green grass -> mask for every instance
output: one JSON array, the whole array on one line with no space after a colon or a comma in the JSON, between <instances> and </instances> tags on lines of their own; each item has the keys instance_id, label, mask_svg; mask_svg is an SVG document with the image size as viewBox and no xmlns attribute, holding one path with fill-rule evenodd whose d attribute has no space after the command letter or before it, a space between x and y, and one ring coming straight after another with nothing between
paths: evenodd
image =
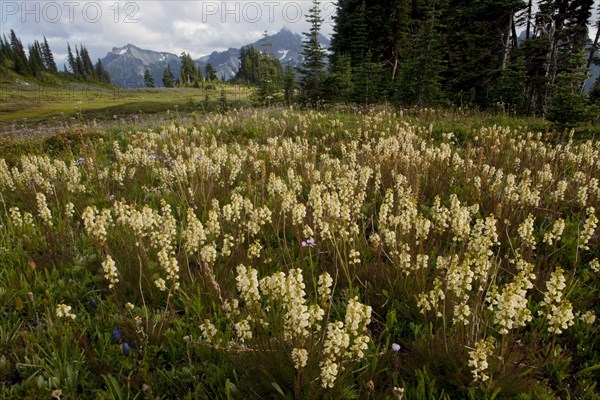
<instances>
[{"instance_id":1,"label":"green grass","mask_svg":"<svg viewBox=\"0 0 600 400\"><path fill-rule=\"evenodd\" d=\"M47 399L60 393L62 399L397 399L402 388L407 400L452 399L599 399L600 337L588 311L600 316L598 228L592 232L586 247L582 245L584 227L600 209L598 140L574 140L560 133L527 134L550 129L544 121L453 110L412 110L335 108L324 112L247 108L221 113L188 112L190 89L132 92L122 103L76 111L80 124L38 135L1 137L0 151L0 399ZM500 307L485 300L513 289L518 301L501 303L532 317L501 334ZM549 332L547 298L575 314L561 334ZM470 362L476 347L491 339L495 347L483 355L488 381L475 380ZM551 245L542 240L559 218L566 222L560 239ZM565 285L550 293L548 284L559 267L564 271ZM323 385L328 360L339 369L331 387ZM421 297L436 296L438 284L445 295L427 311ZM60 304L70 305L74 319L55 314ZM469 306L466 324L454 314L458 305ZM324 293L320 279L331 275L331 294ZM306 366L296 366L298 350L306 350ZM368 339L362 353L347 349ZM240 340L246 321L253 336ZM524 279L525 297L512 284ZM236 314L223 304L237 299ZM168 95L181 101L177 107L167 101ZM124 110L141 118L134 124ZM117 275L110 275L110 260L114 261ZM564 196L555 195L565 180ZM89 117L107 119L97 125ZM535 276L520 274L528 267ZM533 220L530 232L523 222Z\"/></svg>"},{"instance_id":2,"label":"green grass","mask_svg":"<svg viewBox=\"0 0 600 400\"><path fill-rule=\"evenodd\" d=\"M222 86L225 90L227 101L238 104L247 102L252 90L246 87L216 84L207 84L205 89L190 88L122 89L101 85L92 85L77 83L68 83L57 86L43 86L38 82L33 82L26 86L16 83L0 82L0 129L24 122L31 123L38 123L58 121L66 121L72 118L105 120L140 113L150 114L161 113L178 108L181 112L191 112L214 107L220 96Z\"/></svg>"}]
</instances>

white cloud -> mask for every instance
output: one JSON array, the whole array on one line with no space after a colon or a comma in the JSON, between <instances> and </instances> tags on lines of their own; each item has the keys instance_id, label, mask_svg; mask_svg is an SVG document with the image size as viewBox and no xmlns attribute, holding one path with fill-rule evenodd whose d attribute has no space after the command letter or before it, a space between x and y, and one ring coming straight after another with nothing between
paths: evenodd
<instances>
[{"instance_id":1,"label":"white cloud","mask_svg":"<svg viewBox=\"0 0 600 400\"><path fill-rule=\"evenodd\" d=\"M179 54L185 50L195 58L231 47L238 47L258 40L264 31L274 33L285 27L300 34L309 28L304 18L313 2L305 0L292 1L288 0L219 0L171 0L167 1L147 0L130 1L126 0L63 0L41 1L0 0L0 22L2 32L8 32L13 29L25 44L47 37L59 64L63 63L66 56L66 44L84 44L94 58L101 58L114 47L119 47L130 43L142 48ZM332 32L335 5L333 0L321 2L322 16L325 20L322 27L322 33L330 36Z\"/></svg>"}]
</instances>

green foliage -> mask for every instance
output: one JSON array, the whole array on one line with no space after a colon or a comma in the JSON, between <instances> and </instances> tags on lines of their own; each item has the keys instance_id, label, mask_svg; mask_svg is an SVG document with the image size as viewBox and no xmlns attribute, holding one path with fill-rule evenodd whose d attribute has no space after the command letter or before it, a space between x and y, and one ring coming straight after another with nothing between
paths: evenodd
<instances>
[{"instance_id":1,"label":"green foliage","mask_svg":"<svg viewBox=\"0 0 600 400\"><path fill-rule=\"evenodd\" d=\"M304 38L302 49L302 54L304 58L303 65L299 68L300 78L299 86L300 88L300 98L305 103L314 106L319 102L322 96L321 91L321 86L325 76L324 65L325 51L321 46L319 42L319 36L323 20L321 17L320 2L317 0L313 0L312 5L307 16L307 22L310 26L309 32L303 32Z\"/></svg>"},{"instance_id":2,"label":"green foliage","mask_svg":"<svg viewBox=\"0 0 600 400\"><path fill-rule=\"evenodd\" d=\"M144 76L145 86L149 88L153 88L154 86L154 80L152 75L150 71L146 68L144 71Z\"/></svg>"},{"instance_id":3,"label":"green foliage","mask_svg":"<svg viewBox=\"0 0 600 400\"><path fill-rule=\"evenodd\" d=\"M600 340L590 313L598 314L598 233L594 229L584 246L582 236L599 207L593 188L599 172L592 167L596 142L562 137L544 129L544 121L492 116L471 110L373 110L293 111L289 109L225 110L221 113L188 115L182 106L169 114L165 126L120 124L116 126L72 130L37 138L2 139L0 156L0 398L85 398L116 399L155 398L244 399L248 398L337 399L408 399L497 399L547 400L566 397L592 399L598 396ZM524 267L519 261L530 263L534 275L520 311L531 311L531 321L500 334L500 310L492 294L508 292ZM563 267L566 287L556 289L572 308L573 320L561 333L550 333L545 301L551 275ZM482 339L494 342L493 351L485 355L487 380L474 380L473 351ZM332 387L323 387L324 360L332 356L338 369ZM353 317L366 312L347 307L352 301L372 307L369 319L353 330ZM543 239L558 218L566 220L560 239L551 244ZM216 109L231 87L216 86L206 106ZM444 296L425 310L421 297L434 291L437 278ZM521 226L531 213L535 248L525 242ZM455 318L456 306L463 301L471 308L466 324ZM306 349L307 364L297 368L293 349ZM484 218L491 218L497 238L479 230ZM329 294L319 279L326 271L332 277ZM358 337L369 338L361 356L355 347ZM240 335L242 320L248 322L251 336ZM303 279L276 281L281 275L289 278L294 270ZM165 251L168 266L177 265L175 279L165 267ZM341 324L336 336L329 333L333 323ZM236 268L241 264L249 266L245 276ZM558 194L562 180L568 184L562 195ZM474 273L457 277L462 269ZM158 278L167 280L161 291ZM457 263L442 264L454 256Z\"/></svg>"},{"instance_id":4,"label":"green foliage","mask_svg":"<svg viewBox=\"0 0 600 400\"><path fill-rule=\"evenodd\" d=\"M179 86L192 86L196 84L203 79L201 71L198 70L194 61L190 55L182 51L181 58L180 67Z\"/></svg>"},{"instance_id":5,"label":"green foliage","mask_svg":"<svg viewBox=\"0 0 600 400\"><path fill-rule=\"evenodd\" d=\"M212 65L213 64L208 63L205 68L205 72L206 80L209 81L209 82L218 80L217 74L216 71Z\"/></svg>"},{"instance_id":6,"label":"green foliage","mask_svg":"<svg viewBox=\"0 0 600 400\"><path fill-rule=\"evenodd\" d=\"M174 87L175 83L175 79L173 74L170 68L170 64L169 66L168 64L163 73L163 79L162 77L163 85L163 86L167 88L171 88Z\"/></svg>"},{"instance_id":7,"label":"green foliage","mask_svg":"<svg viewBox=\"0 0 600 400\"><path fill-rule=\"evenodd\" d=\"M582 93L582 89L586 76L585 72L579 65L582 59L581 54L571 60L570 68L557 76L557 82L553 89L553 93L550 99L548 110L548 119L556 124L561 128L572 128L583 122L589 121L592 117L591 113L592 109L589 103L589 97Z\"/></svg>"}]
</instances>

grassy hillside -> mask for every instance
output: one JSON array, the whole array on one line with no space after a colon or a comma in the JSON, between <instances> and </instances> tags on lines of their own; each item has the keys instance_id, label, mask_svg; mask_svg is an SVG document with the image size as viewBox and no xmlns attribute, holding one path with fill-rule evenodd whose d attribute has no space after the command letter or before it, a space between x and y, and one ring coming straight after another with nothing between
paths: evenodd
<instances>
[{"instance_id":1,"label":"grassy hillside","mask_svg":"<svg viewBox=\"0 0 600 400\"><path fill-rule=\"evenodd\" d=\"M569 135L547 131L543 121L528 121L545 131L532 131L522 120L446 111L394 112L390 110L307 112L273 109L180 117L176 115L159 127L127 125L58 131L44 137L5 139L0 147L0 397L7 399L134 399L482 399L594 399L600 397L600 338L598 334L600 251L598 230L600 147L598 140L572 140Z\"/></svg>"},{"instance_id":2,"label":"grassy hillside","mask_svg":"<svg viewBox=\"0 0 600 400\"><path fill-rule=\"evenodd\" d=\"M89 84L64 80L54 76L55 81L42 81L24 78L14 74L8 74L0 79L0 132L7 133L22 126L40 125L45 123L66 125L93 119L100 120L109 120L137 114L155 114L177 109L184 112L198 111L204 108L213 109L221 94L221 88L225 88L227 101L232 104L245 102L251 92L250 88L215 84L206 84L204 88L197 89L191 88L126 90L111 86L96 84Z\"/></svg>"}]
</instances>

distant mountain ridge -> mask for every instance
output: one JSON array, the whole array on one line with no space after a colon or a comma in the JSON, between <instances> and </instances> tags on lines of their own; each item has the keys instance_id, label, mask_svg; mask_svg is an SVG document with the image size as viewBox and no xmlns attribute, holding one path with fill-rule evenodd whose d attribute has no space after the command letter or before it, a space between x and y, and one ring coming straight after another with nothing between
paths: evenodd
<instances>
[{"instance_id":1,"label":"distant mountain ridge","mask_svg":"<svg viewBox=\"0 0 600 400\"><path fill-rule=\"evenodd\" d=\"M113 84L126 88L145 87L143 75L145 68L149 69L154 79L155 86L162 86L163 71L169 64L176 79L178 79L180 60L179 56L171 53L141 49L131 44L122 47L114 48L101 61L109 73ZM284 28L267 39L271 46L267 48L263 46L263 39L247 45L262 51L266 50L281 62L284 67L289 64L296 68L303 62L302 49L302 36ZM197 65L204 71L207 64L209 63L216 69L218 78L227 80L232 79L240 68L240 48L230 48L221 52L215 52L195 60ZM322 35L318 38L323 48L329 48L329 39Z\"/></svg>"},{"instance_id":2,"label":"distant mountain ridge","mask_svg":"<svg viewBox=\"0 0 600 400\"><path fill-rule=\"evenodd\" d=\"M141 49L131 44L127 44L126 46L118 48L114 48L101 60L103 65L109 73L111 78L112 83L122 87L128 88L145 87L144 72L146 68L151 72L156 86L162 86L162 79L164 70L169 64L174 74L179 74L179 69L180 59L178 55L166 52L159 52Z\"/></svg>"}]
</instances>

